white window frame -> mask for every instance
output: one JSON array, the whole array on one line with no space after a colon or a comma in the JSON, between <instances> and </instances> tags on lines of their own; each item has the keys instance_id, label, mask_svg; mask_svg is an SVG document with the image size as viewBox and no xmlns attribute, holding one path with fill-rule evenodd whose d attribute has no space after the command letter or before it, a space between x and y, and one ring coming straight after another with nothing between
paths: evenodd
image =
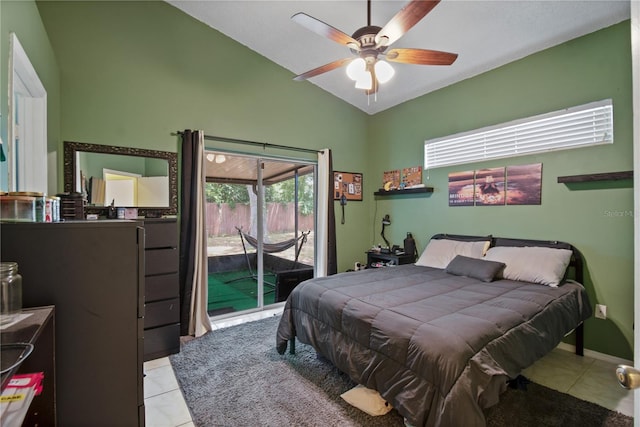
<instances>
[{"instance_id":1,"label":"white window frame","mask_svg":"<svg viewBox=\"0 0 640 427\"><path fill-rule=\"evenodd\" d=\"M425 141L424 152L424 168L429 169L501 158L511 157L560 150L613 143L613 106L611 98L562 110L530 117L440 138Z\"/></svg>"},{"instance_id":2,"label":"white window frame","mask_svg":"<svg viewBox=\"0 0 640 427\"><path fill-rule=\"evenodd\" d=\"M25 51L15 33L11 32L9 41L10 47L8 83L9 105L7 153L8 163L8 191L30 191L47 192L47 93Z\"/></svg>"}]
</instances>

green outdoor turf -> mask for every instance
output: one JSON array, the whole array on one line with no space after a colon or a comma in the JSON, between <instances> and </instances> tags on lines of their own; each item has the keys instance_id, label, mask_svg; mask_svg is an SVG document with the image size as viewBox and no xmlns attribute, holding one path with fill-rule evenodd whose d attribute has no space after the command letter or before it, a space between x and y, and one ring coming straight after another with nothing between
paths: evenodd
<instances>
[{"instance_id":1,"label":"green outdoor turf","mask_svg":"<svg viewBox=\"0 0 640 427\"><path fill-rule=\"evenodd\" d=\"M257 308L257 282L250 277L230 283L224 283L237 278L251 275L247 270L242 271L237 271L221 273L209 274L208 279L208 312L219 310L238 311ZM274 304L274 292L272 287L265 283L264 305ZM266 273L264 280L267 282L275 283L276 276L272 273Z\"/></svg>"}]
</instances>

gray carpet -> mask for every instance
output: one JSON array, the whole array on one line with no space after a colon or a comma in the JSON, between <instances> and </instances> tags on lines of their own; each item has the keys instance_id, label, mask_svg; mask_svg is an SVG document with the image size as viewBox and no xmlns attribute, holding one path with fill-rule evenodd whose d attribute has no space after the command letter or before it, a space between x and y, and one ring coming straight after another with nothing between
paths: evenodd
<instances>
[{"instance_id":1,"label":"gray carpet","mask_svg":"<svg viewBox=\"0 0 640 427\"><path fill-rule=\"evenodd\" d=\"M340 394L355 386L347 377L325 361L318 359L312 347L297 343L295 355L278 355L275 349L275 337L279 316L211 332L203 337L184 343L180 353L169 357L196 427L221 426L404 426L403 419L395 410L382 417L372 417L349 405L340 398ZM632 419L601 407L549 389L530 382L525 389L508 389L501 397L500 403L487 411L488 426L574 426L578 427L601 426L632 426Z\"/></svg>"}]
</instances>

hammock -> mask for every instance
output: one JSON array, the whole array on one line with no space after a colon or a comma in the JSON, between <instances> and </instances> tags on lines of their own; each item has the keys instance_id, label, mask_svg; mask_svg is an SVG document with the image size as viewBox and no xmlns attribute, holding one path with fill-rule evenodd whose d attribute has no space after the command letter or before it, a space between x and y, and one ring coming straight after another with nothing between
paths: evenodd
<instances>
[{"instance_id":1,"label":"hammock","mask_svg":"<svg viewBox=\"0 0 640 427\"><path fill-rule=\"evenodd\" d=\"M302 244L300 245L300 249L305 242L310 231L304 232L299 236L282 242L276 243L263 243L262 247L264 252L269 253L276 253L284 251L290 248L295 245L298 241L302 239ZM241 229L238 229L244 239L253 247L257 249L258 247L258 242L256 238L248 234L243 233ZM296 254L296 262L299 251L299 249Z\"/></svg>"},{"instance_id":2,"label":"hammock","mask_svg":"<svg viewBox=\"0 0 640 427\"><path fill-rule=\"evenodd\" d=\"M295 258L293 263L292 270L296 267L301 250L311 230L301 233L301 235L285 241L277 243L262 243L263 252L268 253L276 253L284 251L296 245ZM226 282L224 283L230 283L248 278L251 278L257 281L257 275L253 272L245 244L245 241L253 247L257 249L258 245L258 241L255 237L243 232L241 227L235 226L240 236L247 266L250 274L247 276L240 277ZM262 280L266 284L275 287L275 284L267 281ZM299 246L297 246L297 242L301 242Z\"/></svg>"}]
</instances>

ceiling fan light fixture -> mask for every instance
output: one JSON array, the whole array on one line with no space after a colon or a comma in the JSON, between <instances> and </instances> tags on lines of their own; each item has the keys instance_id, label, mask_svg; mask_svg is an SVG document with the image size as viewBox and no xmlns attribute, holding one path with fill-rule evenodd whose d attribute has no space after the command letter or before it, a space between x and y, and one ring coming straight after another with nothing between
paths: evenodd
<instances>
[{"instance_id":1,"label":"ceiling fan light fixture","mask_svg":"<svg viewBox=\"0 0 640 427\"><path fill-rule=\"evenodd\" d=\"M371 74L369 71L365 71L356 81L355 87L358 89L371 90L372 88L373 83L373 79Z\"/></svg>"},{"instance_id":2,"label":"ceiling fan light fixture","mask_svg":"<svg viewBox=\"0 0 640 427\"><path fill-rule=\"evenodd\" d=\"M215 163L220 164L226 161L226 158L224 154L215 154L210 152L208 153L207 153L205 157L207 161L212 162L216 161L215 162Z\"/></svg>"},{"instance_id":3,"label":"ceiling fan light fixture","mask_svg":"<svg viewBox=\"0 0 640 427\"><path fill-rule=\"evenodd\" d=\"M359 57L354 60L350 62L346 69L347 76L352 80L357 81L363 78L366 73L367 75L366 68L366 64L364 59Z\"/></svg>"},{"instance_id":4,"label":"ceiling fan light fixture","mask_svg":"<svg viewBox=\"0 0 640 427\"><path fill-rule=\"evenodd\" d=\"M349 48L356 57L339 59L308 71L294 77L294 81L303 81L346 65L347 77L356 82L355 87L359 89L366 89L367 100L371 94L376 95L379 89L379 85L390 81L394 76L396 70L386 61L379 61L381 56L392 62L409 64L426 65L450 65L458 58L457 54L433 50L409 48L401 48L387 49L425 17L441 0L411 0L382 27L371 25L371 6L372 0L367 0L367 25L359 28L350 36L326 23L301 12L292 16L292 20L320 35Z\"/></svg>"},{"instance_id":5,"label":"ceiling fan light fixture","mask_svg":"<svg viewBox=\"0 0 640 427\"><path fill-rule=\"evenodd\" d=\"M378 60L375 65L375 71L376 77L379 83L383 84L389 81L394 76L395 72L394 68L387 62L383 60Z\"/></svg>"}]
</instances>

